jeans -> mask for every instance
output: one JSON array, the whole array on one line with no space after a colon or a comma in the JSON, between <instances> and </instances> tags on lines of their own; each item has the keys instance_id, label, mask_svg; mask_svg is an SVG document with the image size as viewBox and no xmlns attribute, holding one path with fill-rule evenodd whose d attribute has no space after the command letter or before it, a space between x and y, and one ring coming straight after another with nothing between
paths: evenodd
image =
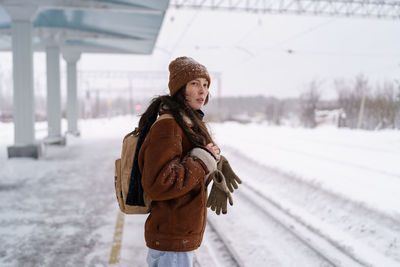
<instances>
[{"instance_id":1,"label":"jeans","mask_svg":"<svg viewBox=\"0 0 400 267\"><path fill-rule=\"evenodd\" d=\"M166 251L162 251L156 250L149 248L149 249L147 257L147 262L149 267L192 267L193 265L193 251L183 252Z\"/></svg>"}]
</instances>

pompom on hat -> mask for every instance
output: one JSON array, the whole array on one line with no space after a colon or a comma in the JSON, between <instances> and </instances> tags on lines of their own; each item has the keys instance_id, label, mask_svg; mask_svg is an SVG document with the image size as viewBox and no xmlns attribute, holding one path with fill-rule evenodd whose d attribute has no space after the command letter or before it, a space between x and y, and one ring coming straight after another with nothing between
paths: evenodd
<instances>
[{"instance_id":1,"label":"pompom on hat","mask_svg":"<svg viewBox=\"0 0 400 267\"><path fill-rule=\"evenodd\" d=\"M197 78L205 78L208 82L208 86L210 86L211 80L208 72L205 66L199 63L193 59L189 57L178 57L169 64L169 71L170 73L168 86L170 91L170 95L173 96L180 89L189 82Z\"/></svg>"}]
</instances>

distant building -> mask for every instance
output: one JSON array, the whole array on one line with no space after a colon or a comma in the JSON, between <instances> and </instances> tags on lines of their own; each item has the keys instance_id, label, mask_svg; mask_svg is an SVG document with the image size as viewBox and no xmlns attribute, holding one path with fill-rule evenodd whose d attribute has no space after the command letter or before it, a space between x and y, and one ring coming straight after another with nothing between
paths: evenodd
<instances>
[{"instance_id":1,"label":"distant building","mask_svg":"<svg viewBox=\"0 0 400 267\"><path fill-rule=\"evenodd\" d=\"M334 109L332 110L315 110L315 118L316 124L317 126L324 125L335 125L340 128L341 127L345 127L346 125L346 115L343 109Z\"/></svg>"}]
</instances>

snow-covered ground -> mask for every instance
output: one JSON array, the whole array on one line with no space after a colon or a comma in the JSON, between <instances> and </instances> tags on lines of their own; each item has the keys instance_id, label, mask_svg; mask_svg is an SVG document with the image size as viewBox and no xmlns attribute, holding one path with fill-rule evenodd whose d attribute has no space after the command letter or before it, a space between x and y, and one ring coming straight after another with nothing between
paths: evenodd
<instances>
[{"instance_id":1,"label":"snow-covered ground","mask_svg":"<svg viewBox=\"0 0 400 267\"><path fill-rule=\"evenodd\" d=\"M372 258L370 262L400 263L400 204L398 197L400 190L400 135L398 130L373 132L325 127L311 130L307 129L283 127L272 127L265 124L242 124L227 122L210 125L213 135L234 168L245 184L259 189L262 193L278 202L289 211L316 228L328 238L351 251L358 257ZM113 162L120 152L121 138L135 126L138 118L130 117L80 121L81 137L67 136L67 147L47 147L45 156L41 160L23 159L7 160L6 147L13 143L13 124L0 124L0 266L108 266L118 208L115 200L113 188ZM228 215L217 216L209 212L210 217L220 229L226 229L227 238L248 266L304 266L321 266L318 258L263 215L251 210L248 202L241 194L240 190L234 193L234 206L228 208ZM122 245L120 266L142 266L146 252L141 228L145 216L125 216L125 227ZM36 123L37 138L46 137L46 123ZM298 252L289 257L287 251L294 249ZM206 234L203 247L209 246Z\"/></svg>"},{"instance_id":2,"label":"snow-covered ground","mask_svg":"<svg viewBox=\"0 0 400 267\"><path fill-rule=\"evenodd\" d=\"M400 164L398 164L400 157L400 131L382 131L378 132L349 130L330 127L320 128L314 130L298 128L270 127L260 124L241 125L236 123L214 124L214 130L218 143L237 149L245 155L266 166L299 176L311 182L318 184L325 189L333 191L355 200L364 202L372 207L383 211L400 219L400 202L396 200L400 191Z\"/></svg>"}]
</instances>

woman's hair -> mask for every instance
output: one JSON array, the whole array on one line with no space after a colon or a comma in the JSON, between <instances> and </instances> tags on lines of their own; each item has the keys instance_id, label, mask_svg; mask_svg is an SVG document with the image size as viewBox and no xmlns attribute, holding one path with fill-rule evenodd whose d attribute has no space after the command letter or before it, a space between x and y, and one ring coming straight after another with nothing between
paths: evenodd
<instances>
[{"instance_id":1,"label":"woman's hair","mask_svg":"<svg viewBox=\"0 0 400 267\"><path fill-rule=\"evenodd\" d=\"M147 135L147 133L153 124L156 120L162 104L166 106L166 110L170 112L178 124L182 129L193 145L202 147L209 143L213 143L213 141L204 122L199 119L195 112L187 103L185 97L185 90L186 86L183 86L179 91L172 96L168 95L163 95L153 99L147 110L143 113L140 119L138 129L139 134ZM190 119L192 123L191 127L186 124L182 115L186 115ZM209 99L208 95L205 102L206 104Z\"/></svg>"}]
</instances>

